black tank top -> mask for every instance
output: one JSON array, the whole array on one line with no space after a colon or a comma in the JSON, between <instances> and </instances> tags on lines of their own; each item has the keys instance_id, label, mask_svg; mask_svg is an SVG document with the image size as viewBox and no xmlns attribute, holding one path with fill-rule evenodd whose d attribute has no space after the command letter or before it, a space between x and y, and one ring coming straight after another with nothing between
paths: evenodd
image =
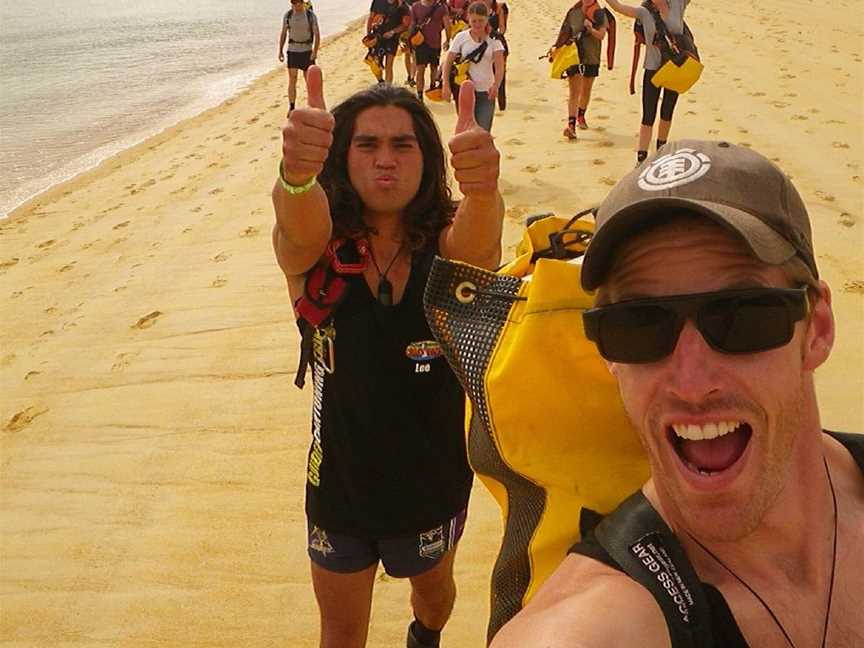
<instances>
[{"instance_id":1,"label":"black tank top","mask_svg":"<svg viewBox=\"0 0 864 648\"><path fill-rule=\"evenodd\" d=\"M710 613L710 635L714 648L750 648L721 592L711 584L700 581ZM603 517L587 510L588 515L584 515L580 523L586 527L582 529L583 539L569 550L569 553L585 555L620 571L625 571L597 540L593 530ZM825 432L843 444L853 457L864 475L864 435L841 433L827 431ZM679 648L679 644L673 639L671 648Z\"/></svg>"},{"instance_id":2,"label":"black tank top","mask_svg":"<svg viewBox=\"0 0 864 648\"><path fill-rule=\"evenodd\" d=\"M414 534L439 526L467 506L472 479L465 448L464 417L464 393L431 334L423 310L423 293L437 245L414 255L410 275L401 302L394 306L380 306L362 275L350 276L347 297L336 309L333 326L315 333L313 369L313 436L307 468L306 510L311 522L324 529L365 538L383 538Z\"/></svg>"}]
</instances>

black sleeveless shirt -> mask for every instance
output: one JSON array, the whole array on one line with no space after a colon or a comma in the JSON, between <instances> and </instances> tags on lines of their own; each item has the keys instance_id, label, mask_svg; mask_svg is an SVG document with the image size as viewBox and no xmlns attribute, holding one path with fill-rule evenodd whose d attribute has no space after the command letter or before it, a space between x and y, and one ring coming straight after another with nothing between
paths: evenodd
<instances>
[{"instance_id":1,"label":"black sleeveless shirt","mask_svg":"<svg viewBox=\"0 0 864 648\"><path fill-rule=\"evenodd\" d=\"M711 584L700 581L710 613L710 635L711 645L715 648L750 648L739 628L733 614L721 592ZM624 571L620 564L614 559L598 541L593 530L602 518L594 512L587 511L588 515L583 515L581 523L583 539L571 548L568 553L585 555L620 571ZM850 453L864 474L864 435L831 432L825 432L840 442ZM679 644L673 639L671 648L679 648Z\"/></svg>"},{"instance_id":2,"label":"black sleeveless shirt","mask_svg":"<svg viewBox=\"0 0 864 648\"><path fill-rule=\"evenodd\" d=\"M437 244L413 255L410 275L400 304L383 307L371 292L362 274L348 277L350 285L345 299L336 309L333 324L315 332L313 347L313 436L307 468L306 511L311 523L330 531L371 539L411 535L437 527L467 506L473 476L467 462L464 426L464 393L436 343L423 314L423 294Z\"/></svg>"}]
</instances>

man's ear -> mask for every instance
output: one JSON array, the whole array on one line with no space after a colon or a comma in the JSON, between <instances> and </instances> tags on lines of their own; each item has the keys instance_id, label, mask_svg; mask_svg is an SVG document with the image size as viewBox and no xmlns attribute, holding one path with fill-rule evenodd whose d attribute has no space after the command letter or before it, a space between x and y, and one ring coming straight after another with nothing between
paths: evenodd
<instances>
[{"instance_id":1,"label":"man's ear","mask_svg":"<svg viewBox=\"0 0 864 648\"><path fill-rule=\"evenodd\" d=\"M829 356L834 343L835 327L833 312L831 304L831 291L826 282L819 280L816 297L811 303L811 311L808 317L803 350L803 369L812 371L822 365Z\"/></svg>"}]
</instances>

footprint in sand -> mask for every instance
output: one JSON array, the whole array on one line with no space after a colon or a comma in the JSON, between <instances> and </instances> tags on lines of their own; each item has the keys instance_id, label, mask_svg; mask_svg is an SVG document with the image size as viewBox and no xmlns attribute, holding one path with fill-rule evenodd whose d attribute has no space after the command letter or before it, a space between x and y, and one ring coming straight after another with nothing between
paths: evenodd
<instances>
[{"instance_id":1,"label":"footprint in sand","mask_svg":"<svg viewBox=\"0 0 864 648\"><path fill-rule=\"evenodd\" d=\"M15 361L17 357L15 353L10 353L0 358L0 367L5 367L11 365Z\"/></svg>"},{"instance_id":2,"label":"footprint in sand","mask_svg":"<svg viewBox=\"0 0 864 648\"><path fill-rule=\"evenodd\" d=\"M28 426L38 417L48 412L49 408L40 408L32 406L16 413L5 425L4 430L8 432L16 432Z\"/></svg>"},{"instance_id":3,"label":"footprint in sand","mask_svg":"<svg viewBox=\"0 0 864 648\"><path fill-rule=\"evenodd\" d=\"M524 166L522 170L528 173L534 174L535 173L539 170L539 167L533 165Z\"/></svg>"},{"instance_id":4,"label":"footprint in sand","mask_svg":"<svg viewBox=\"0 0 864 648\"><path fill-rule=\"evenodd\" d=\"M61 267L56 271L59 273L64 273L69 271L73 269L77 262L74 262L74 261L69 264L67 264Z\"/></svg>"},{"instance_id":5,"label":"footprint in sand","mask_svg":"<svg viewBox=\"0 0 864 648\"><path fill-rule=\"evenodd\" d=\"M134 324L129 328L142 329L146 329L151 327L156 324L157 319L163 315L163 313L159 311L154 311L142 317Z\"/></svg>"},{"instance_id":6,"label":"footprint in sand","mask_svg":"<svg viewBox=\"0 0 864 648\"><path fill-rule=\"evenodd\" d=\"M224 287L228 282L227 279L223 278L224 277L218 277L211 283L211 287L218 288Z\"/></svg>"},{"instance_id":7,"label":"footprint in sand","mask_svg":"<svg viewBox=\"0 0 864 648\"><path fill-rule=\"evenodd\" d=\"M251 226L249 226L238 235L241 237L249 237L256 236L259 232L258 228Z\"/></svg>"},{"instance_id":8,"label":"footprint in sand","mask_svg":"<svg viewBox=\"0 0 864 648\"><path fill-rule=\"evenodd\" d=\"M24 378L24 382L29 381L29 379L36 376L41 375L41 372L37 371L29 371Z\"/></svg>"},{"instance_id":9,"label":"footprint in sand","mask_svg":"<svg viewBox=\"0 0 864 648\"><path fill-rule=\"evenodd\" d=\"M111 228L114 230L118 230L126 227L129 225L129 221L126 221L119 223Z\"/></svg>"},{"instance_id":10,"label":"footprint in sand","mask_svg":"<svg viewBox=\"0 0 864 648\"><path fill-rule=\"evenodd\" d=\"M6 261L0 262L0 272L14 266L20 261L20 258L13 258Z\"/></svg>"},{"instance_id":11,"label":"footprint in sand","mask_svg":"<svg viewBox=\"0 0 864 648\"><path fill-rule=\"evenodd\" d=\"M115 360L111 368L111 372L120 372L129 367L133 358L137 354L129 353L119 353L115 358Z\"/></svg>"},{"instance_id":12,"label":"footprint in sand","mask_svg":"<svg viewBox=\"0 0 864 648\"><path fill-rule=\"evenodd\" d=\"M525 143L521 140L517 138L512 138L510 139L505 141L505 144L509 145L520 146L524 144Z\"/></svg>"},{"instance_id":13,"label":"footprint in sand","mask_svg":"<svg viewBox=\"0 0 864 648\"><path fill-rule=\"evenodd\" d=\"M605 160L595 158L595 159L592 160L592 164L597 166L604 165L606 164Z\"/></svg>"},{"instance_id":14,"label":"footprint in sand","mask_svg":"<svg viewBox=\"0 0 864 648\"><path fill-rule=\"evenodd\" d=\"M864 281L860 280L853 280L845 283L843 287L844 292L864 294Z\"/></svg>"},{"instance_id":15,"label":"footprint in sand","mask_svg":"<svg viewBox=\"0 0 864 648\"><path fill-rule=\"evenodd\" d=\"M836 197L832 195L818 189L815 193L817 197L827 202L834 202Z\"/></svg>"},{"instance_id":16,"label":"footprint in sand","mask_svg":"<svg viewBox=\"0 0 864 648\"><path fill-rule=\"evenodd\" d=\"M234 146L238 146L245 145L246 143L246 141L242 141L242 140L235 143Z\"/></svg>"},{"instance_id":17,"label":"footprint in sand","mask_svg":"<svg viewBox=\"0 0 864 648\"><path fill-rule=\"evenodd\" d=\"M792 120L804 121L809 119L810 118L805 115L799 115L797 114L792 116Z\"/></svg>"},{"instance_id":18,"label":"footprint in sand","mask_svg":"<svg viewBox=\"0 0 864 648\"><path fill-rule=\"evenodd\" d=\"M614 146L613 142L608 140L605 140L597 142L597 146L600 147L606 148L610 148Z\"/></svg>"},{"instance_id":19,"label":"footprint in sand","mask_svg":"<svg viewBox=\"0 0 864 648\"><path fill-rule=\"evenodd\" d=\"M849 144L843 142L836 141L831 143L834 148L842 149L846 149L850 148Z\"/></svg>"},{"instance_id":20,"label":"footprint in sand","mask_svg":"<svg viewBox=\"0 0 864 648\"><path fill-rule=\"evenodd\" d=\"M181 233L183 234L187 234L191 232L192 231L192 227L187 227L183 229Z\"/></svg>"},{"instance_id":21,"label":"footprint in sand","mask_svg":"<svg viewBox=\"0 0 864 648\"><path fill-rule=\"evenodd\" d=\"M54 245L56 241L52 239L43 242L37 245L36 247L40 249L45 249Z\"/></svg>"},{"instance_id":22,"label":"footprint in sand","mask_svg":"<svg viewBox=\"0 0 864 648\"><path fill-rule=\"evenodd\" d=\"M856 223L856 218L852 214L847 212L842 212L838 220L839 224L840 224L846 227L853 227Z\"/></svg>"},{"instance_id":23,"label":"footprint in sand","mask_svg":"<svg viewBox=\"0 0 864 648\"><path fill-rule=\"evenodd\" d=\"M245 122L249 125L253 124L259 121L260 117L259 116L255 116L251 118Z\"/></svg>"},{"instance_id":24,"label":"footprint in sand","mask_svg":"<svg viewBox=\"0 0 864 648\"><path fill-rule=\"evenodd\" d=\"M604 176L599 179L598 182L605 185L609 186L613 186L617 183L615 179L610 177Z\"/></svg>"},{"instance_id":25,"label":"footprint in sand","mask_svg":"<svg viewBox=\"0 0 864 648\"><path fill-rule=\"evenodd\" d=\"M515 156L511 155L506 155L504 159L511 160L515 159Z\"/></svg>"},{"instance_id":26,"label":"footprint in sand","mask_svg":"<svg viewBox=\"0 0 864 648\"><path fill-rule=\"evenodd\" d=\"M231 256L225 252L221 252L211 258L211 261L218 263L220 263L225 261Z\"/></svg>"},{"instance_id":27,"label":"footprint in sand","mask_svg":"<svg viewBox=\"0 0 864 648\"><path fill-rule=\"evenodd\" d=\"M225 190L221 189L223 188L217 187L208 192L211 195L215 195L223 192Z\"/></svg>"}]
</instances>

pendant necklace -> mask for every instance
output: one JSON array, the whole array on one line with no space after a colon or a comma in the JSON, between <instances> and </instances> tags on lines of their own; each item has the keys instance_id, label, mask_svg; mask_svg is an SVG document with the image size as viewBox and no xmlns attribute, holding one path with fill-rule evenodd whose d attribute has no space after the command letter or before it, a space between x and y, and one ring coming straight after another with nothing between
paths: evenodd
<instances>
[{"instance_id":1,"label":"pendant necklace","mask_svg":"<svg viewBox=\"0 0 864 648\"><path fill-rule=\"evenodd\" d=\"M402 251L404 245L401 245L383 273L377 263L372 246L370 244L370 256L374 266L379 276L379 281L377 291L377 299L380 304L384 306L393 306L393 287L387 276L392 267Z\"/></svg>"},{"instance_id":2,"label":"pendant necklace","mask_svg":"<svg viewBox=\"0 0 864 648\"><path fill-rule=\"evenodd\" d=\"M837 543L838 509L836 495L827 460L823 457L824 464L832 498L834 519L832 560L826 611L823 626L821 647L825 647L830 616L835 574ZM688 532L684 531L693 541L745 587L764 607L791 647L796 648L793 641L773 611L757 592L725 564L713 553Z\"/></svg>"}]
</instances>

